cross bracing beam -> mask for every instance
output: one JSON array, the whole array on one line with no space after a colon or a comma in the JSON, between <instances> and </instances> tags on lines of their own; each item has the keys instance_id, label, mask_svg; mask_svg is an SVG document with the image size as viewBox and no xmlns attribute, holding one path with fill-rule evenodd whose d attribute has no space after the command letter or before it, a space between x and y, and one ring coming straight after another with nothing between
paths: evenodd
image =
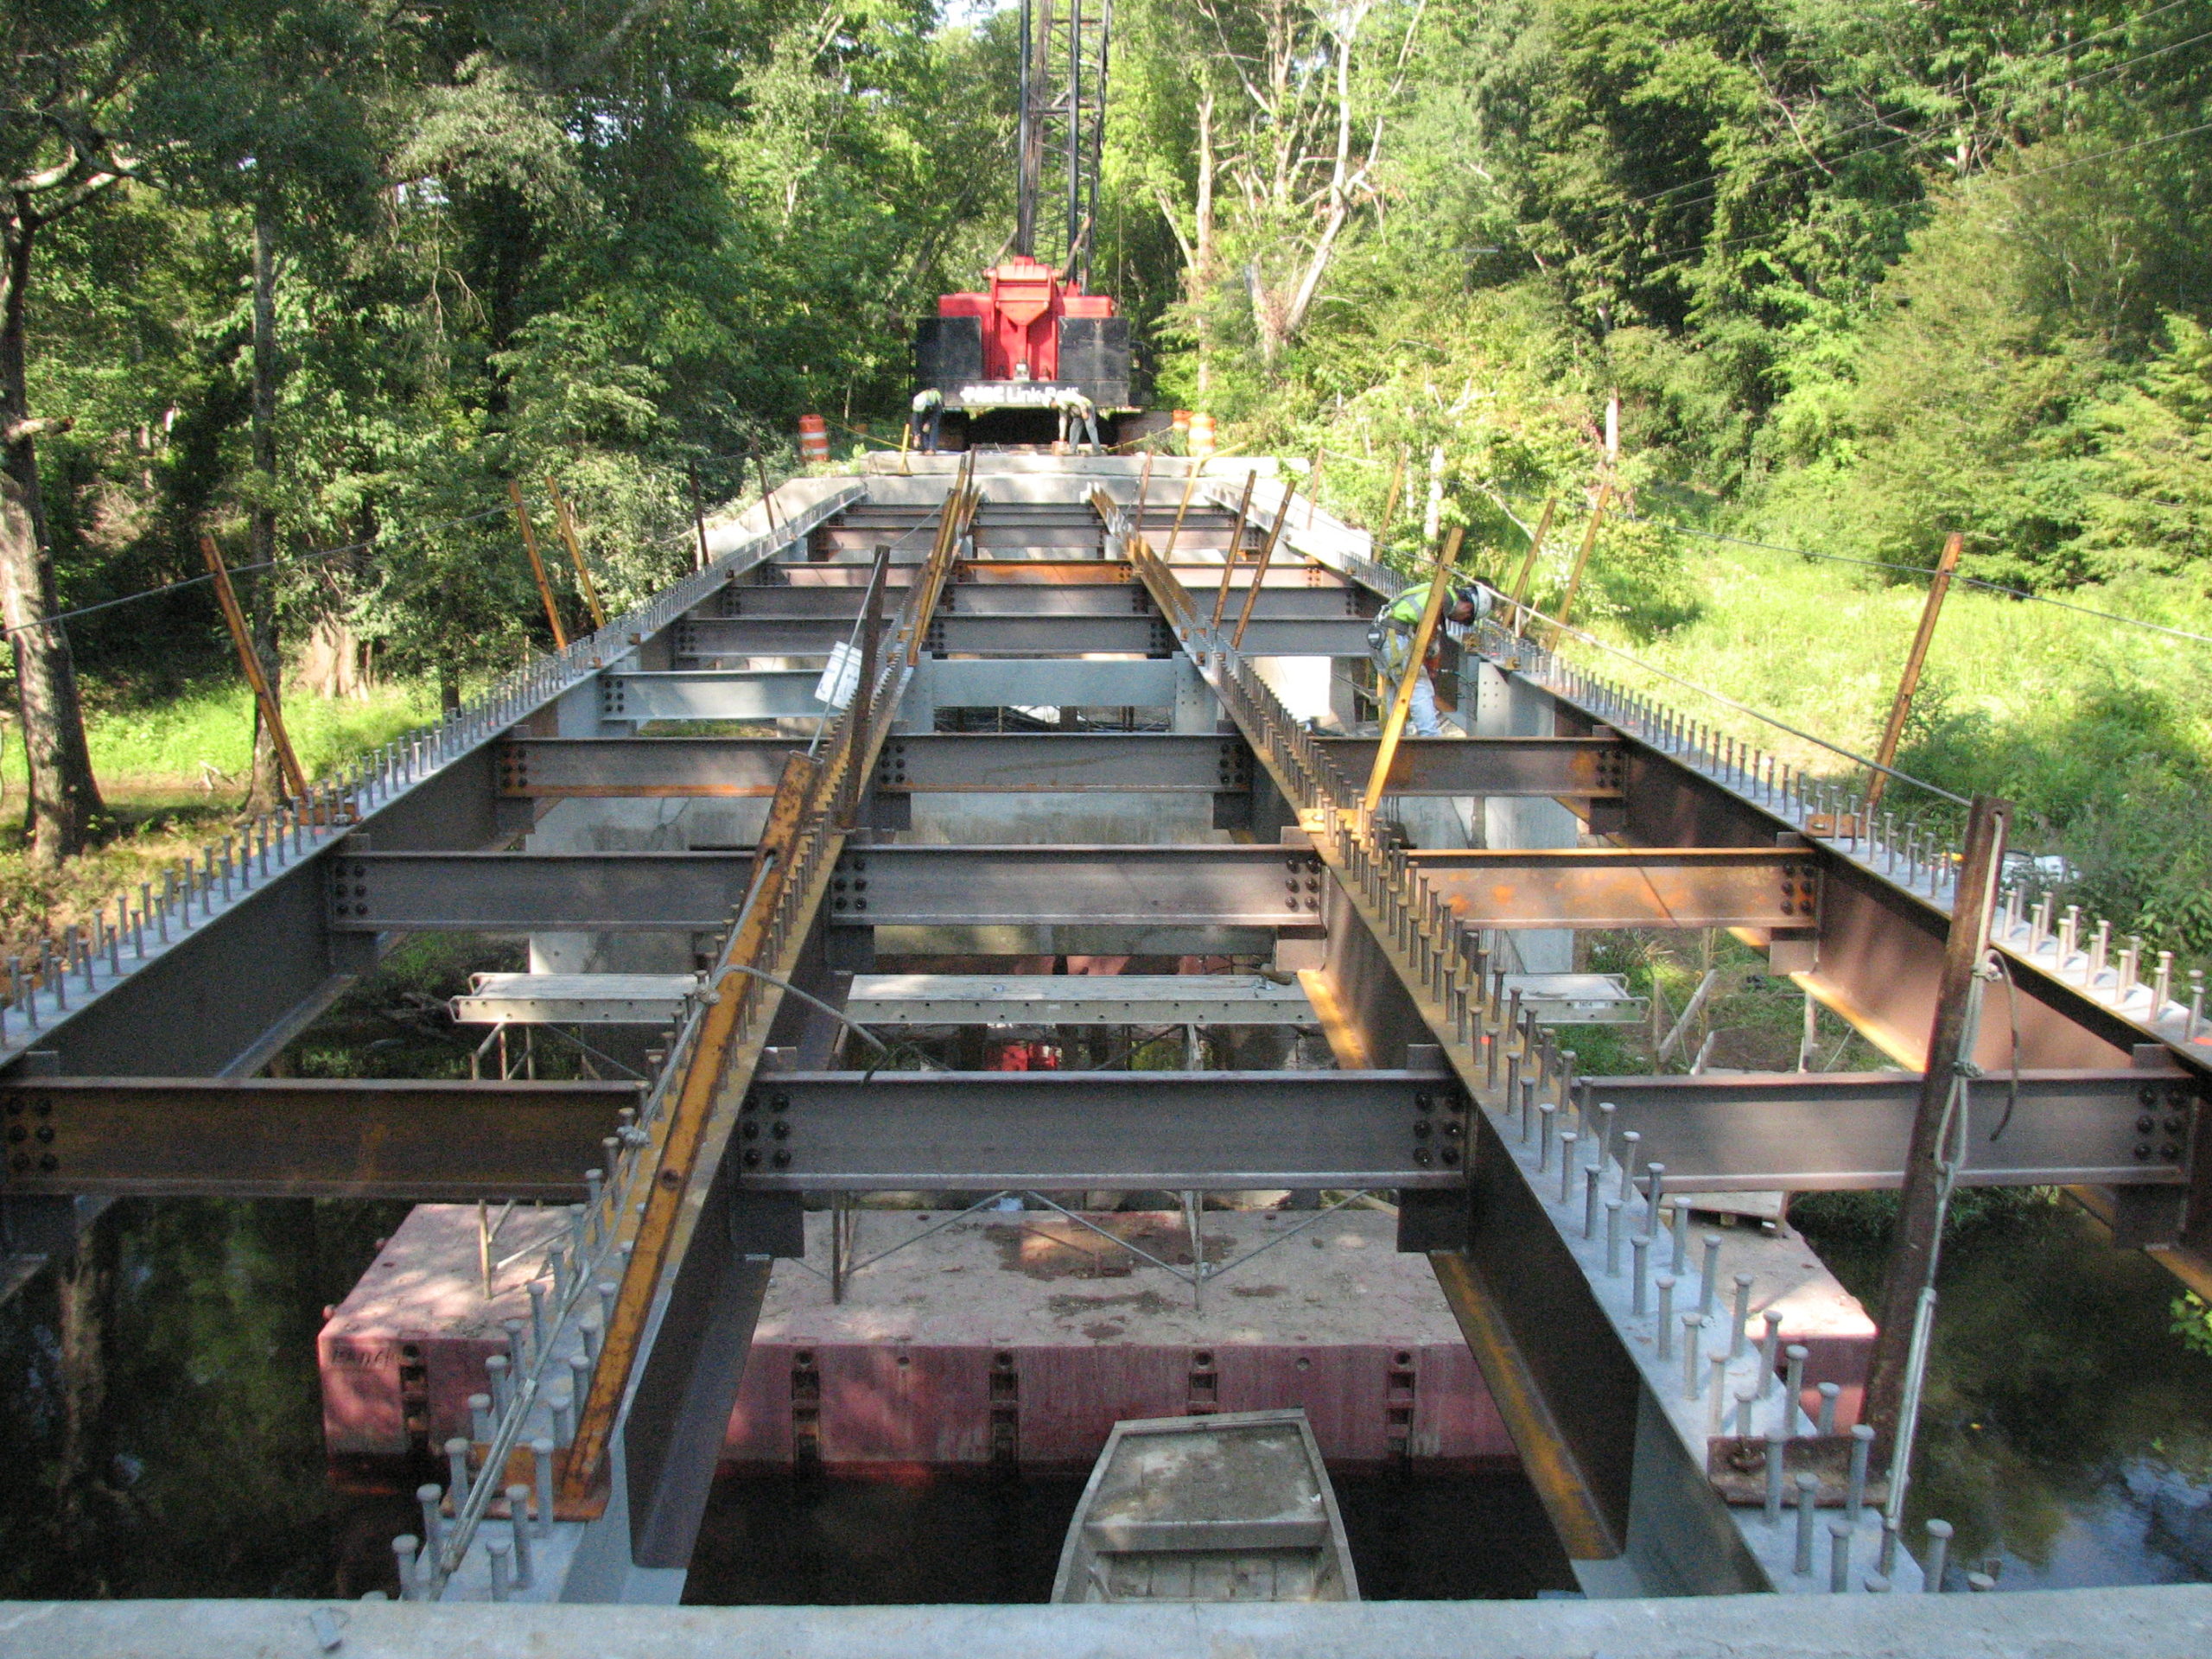
<instances>
[{"instance_id":1,"label":"cross bracing beam","mask_svg":"<svg viewBox=\"0 0 2212 1659\"><path fill-rule=\"evenodd\" d=\"M788 738L679 737L512 739L499 749L499 787L503 798L543 799L619 798L766 798L772 795L785 760L795 747Z\"/></svg>"},{"instance_id":2,"label":"cross bracing beam","mask_svg":"<svg viewBox=\"0 0 2212 1659\"><path fill-rule=\"evenodd\" d=\"M847 1016L868 1026L928 1026L962 1025L1198 1027L1314 1024L1317 1015L1302 987L1287 975L1039 975L872 974L855 976L845 1006Z\"/></svg>"},{"instance_id":3,"label":"cross bracing beam","mask_svg":"<svg viewBox=\"0 0 2212 1659\"><path fill-rule=\"evenodd\" d=\"M1174 661L1166 658L1126 659L1042 658L931 659L926 663L931 703L938 707L1173 707L1179 682ZM753 721L823 716L830 711L812 696L821 671L808 670L694 670L649 672L610 672L600 677L601 714L605 720L639 722L666 721Z\"/></svg>"},{"instance_id":4,"label":"cross bracing beam","mask_svg":"<svg viewBox=\"0 0 2212 1659\"><path fill-rule=\"evenodd\" d=\"M1120 580L1024 583L968 582L946 588L938 613L981 619L1031 616L1110 620L1157 613L1145 588L1123 575ZM861 590L859 586L731 585L694 610L686 620L690 622L842 621L849 627L861 613ZM1278 586L1269 583L1255 607L1255 620L1337 623L1359 617L1357 590L1342 587Z\"/></svg>"},{"instance_id":5,"label":"cross bracing beam","mask_svg":"<svg viewBox=\"0 0 2212 1659\"><path fill-rule=\"evenodd\" d=\"M638 1086L617 1082L456 1082L72 1077L0 1084L0 1196L65 1193L105 1196L319 1197L453 1202L495 1198L577 1202L586 1196L585 1170L603 1162L602 1141L618 1129L620 1110L640 1103Z\"/></svg>"},{"instance_id":6,"label":"cross bracing beam","mask_svg":"<svg viewBox=\"0 0 2212 1659\"><path fill-rule=\"evenodd\" d=\"M1091 652L1144 655L1166 653L1173 646L1158 619L1126 612L1113 616L1073 616L1036 613L937 615L926 635L927 648L941 654L1022 654L1065 657ZM852 632L852 620L745 618L701 618L680 623L672 634L671 647L678 661L753 656L823 656Z\"/></svg>"},{"instance_id":7,"label":"cross bracing beam","mask_svg":"<svg viewBox=\"0 0 2212 1659\"><path fill-rule=\"evenodd\" d=\"M1463 1185L1468 1130L1466 1097L1452 1079L1432 1072L1373 1071L919 1073L916 1072L760 1074L747 1096L736 1139L743 1185L772 1190L848 1191L965 1188L1235 1190L1275 1187L1451 1187Z\"/></svg>"},{"instance_id":8,"label":"cross bracing beam","mask_svg":"<svg viewBox=\"0 0 2212 1659\"><path fill-rule=\"evenodd\" d=\"M989 659L931 659L927 664L926 684L930 702L936 707L1004 708L1062 707L1173 707L1180 682L1176 661L1168 658L1132 660L1064 658Z\"/></svg>"},{"instance_id":9,"label":"cross bracing beam","mask_svg":"<svg viewBox=\"0 0 2212 1659\"><path fill-rule=\"evenodd\" d=\"M734 582L715 592L679 622L734 620L779 621L842 620L849 628L861 613L866 585L864 570L861 582L847 585ZM886 594L901 593L915 573L910 567L886 569Z\"/></svg>"},{"instance_id":10,"label":"cross bracing beam","mask_svg":"<svg viewBox=\"0 0 2212 1659\"><path fill-rule=\"evenodd\" d=\"M1066 792L1090 790L1157 793L1212 794L1249 791L1253 775L1249 752L1240 737L1201 734L899 734L887 741L874 783L879 792L911 794Z\"/></svg>"},{"instance_id":11,"label":"cross bracing beam","mask_svg":"<svg viewBox=\"0 0 2212 1659\"><path fill-rule=\"evenodd\" d=\"M1098 549L1102 541L1102 528L1094 518L1088 524L1071 519L1058 522L995 523L981 519L970 531L974 545L979 549L1001 551L1034 548L1058 550ZM893 559L919 564L931 551L927 531L913 535L913 524L878 525L849 523L827 524L813 534L815 550L848 557L869 558L879 544L893 543Z\"/></svg>"},{"instance_id":12,"label":"cross bracing beam","mask_svg":"<svg viewBox=\"0 0 2212 1659\"><path fill-rule=\"evenodd\" d=\"M1802 849L1598 849L1417 851L1406 855L1465 925L1486 927L1670 928L1747 927L1801 931L1818 925L1819 863Z\"/></svg>"},{"instance_id":13,"label":"cross bracing beam","mask_svg":"<svg viewBox=\"0 0 2212 1659\"><path fill-rule=\"evenodd\" d=\"M1585 1082L1589 1100L1615 1106L1615 1133L1638 1131L1643 1159L1665 1165L1665 1185L1677 1191L1883 1190L1899 1186L1921 1084L1917 1072L1592 1077ZM1958 1179L1969 1186L2183 1183L2198 1109L2193 1081L2177 1071L2023 1071L2015 1103L2010 1073L1971 1079L1957 1144L1963 1154Z\"/></svg>"},{"instance_id":14,"label":"cross bracing beam","mask_svg":"<svg viewBox=\"0 0 2212 1659\"><path fill-rule=\"evenodd\" d=\"M1133 567L1126 560L1109 558L1062 560L973 559L962 562L956 588L1023 585L1086 585L1111 582L1137 583ZM1380 603L1375 594L1349 583L1335 571L1315 563L1294 563L1279 556L1266 573L1261 585L1269 596L1300 590L1334 595L1345 610L1371 614ZM1205 560L1179 557L1167 568L1185 587L1212 595L1223 579L1218 553ZM839 566L789 567L791 582L842 582L844 578L833 575ZM1257 573L1255 563L1237 565L1230 576L1232 593L1248 590ZM1326 614L1342 613L1332 607Z\"/></svg>"},{"instance_id":15,"label":"cross bracing beam","mask_svg":"<svg viewBox=\"0 0 2212 1659\"><path fill-rule=\"evenodd\" d=\"M869 925L1082 925L1245 927L1320 926L1325 874L1310 850L1262 845L912 845L855 848L841 861L830 894L832 924ZM344 854L332 864L330 929L338 932L408 931L696 931L724 925L749 874L751 855L739 852L369 853ZM1599 849L1431 852L1408 855L1465 923L1484 926L1811 926L1816 909L1802 853L1787 849Z\"/></svg>"},{"instance_id":16,"label":"cross bracing beam","mask_svg":"<svg viewBox=\"0 0 2212 1659\"><path fill-rule=\"evenodd\" d=\"M1249 790L1253 778L1249 751L1240 736L1205 734L914 734L893 736L874 781L880 793L1064 792L1095 789L1155 793L1218 793ZM499 749L499 790L508 798L765 797L772 793L791 741L779 737L668 737L661 738L519 738ZM1393 766L1389 792L1395 796L1617 798L1620 745L1609 738L1402 739ZM1372 765L1375 739L1321 739L1321 746L1349 775L1363 775Z\"/></svg>"},{"instance_id":17,"label":"cross bracing beam","mask_svg":"<svg viewBox=\"0 0 2212 1659\"><path fill-rule=\"evenodd\" d=\"M625 852L618 853L356 853L341 856L332 863L329 926L334 932L459 931L508 934L556 931L702 931L725 927L750 875L752 855L739 852Z\"/></svg>"},{"instance_id":18,"label":"cross bracing beam","mask_svg":"<svg viewBox=\"0 0 2212 1659\"><path fill-rule=\"evenodd\" d=\"M606 673L599 679L600 714L604 720L643 722L659 721L714 720L755 721L822 716L831 712L812 695L822 677L819 670L704 670Z\"/></svg>"},{"instance_id":19,"label":"cross bracing beam","mask_svg":"<svg viewBox=\"0 0 2212 1659\"><path fill-rule=\"evenodd\" d=\"M1027 613L937 614L929 626L925 644L931 652L960 654L1025 654L1062 658L1088 652L1161 655L1174 650L1173 636L1161 619L1125 610L1118 615L1071 615ZM744 616L736 618L694 618L677 624L671 643L677 660L753 656L823 656L852 632L852 620L830 618L779 619ZM1364 626L1303 622L1294 625L1303 630L1350 629L1359 636L1358 651L1364 652Z\"/></svg>"},{"instance_id":20,"label":"cross bracing beam","mask_svg":"<svg viewBox=\"0 0 2212 1659\"><path fill-rule=\"evenodd\" d=\"M1009 923L1118 926L1319 927L1322 920L1324 872L1310 850L1268 845L1166 846L896 846L849 849L839 861L830 887L831 922L883 925L952 925Z\"/></svg>"},{"instance_id":21,"label":"cross bracing beam","mask_svg":"<svg viewBox=\"0 0 2212 1659\"><path fill-rule=\"evenodd\" d=\"M1610 737L1485 737L1465 740L1404 738L1398 743L1386 785L1387 796L1524 797L1614 799L1620 796L1624 782L1622 747ZM1379 740L1372 738L1329 738L1319 745L1347 778L1364 779L1371 772Z\"/></svg>"},{"instance_id":22,"label":"cross bracing beam","mask_svg":"<svg viewBox=\"0 0 2212 1659\"><path fill-rule=\"evenodd\" d=\"M831 884L830 921L852 925L1027 924L1262 928L1319 926L1322 914L1320 867L1309 852L1268 846L963 846L918 844L854 849L842 859ZM696 931L725 926L749 879L752 855L741 852L389 854L369 852L345 855L333 866L330 928L338 932L437 931L507 934L557 931Z\"/></svg>"}]
</instances>

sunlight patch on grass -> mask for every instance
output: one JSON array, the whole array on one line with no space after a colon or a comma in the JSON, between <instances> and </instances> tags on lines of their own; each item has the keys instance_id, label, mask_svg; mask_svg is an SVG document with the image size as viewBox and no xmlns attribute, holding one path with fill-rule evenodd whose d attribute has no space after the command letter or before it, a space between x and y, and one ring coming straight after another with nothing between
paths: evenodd
<instances>
[{"instance_id":1,"label":"sunlight patch on grass","mask_svg":"<svg viewBox=\"0 0 2212 1659\"><path fill-rule=\"evenodd\" d=\"M183 696L159 704L105 709L91 716L87 733L95 774L102 779L175 779L199 780L212 774L218 780L242 786L250 764L253 721L252 694L242 683L217 683L195 687ZM436 717L435 688L424 684L404 683L378 688L363 699L335 699L295 693L283 702L283 721L303 768L312 779L325 776L344 760Z\"/></svg>"}]
</instances>

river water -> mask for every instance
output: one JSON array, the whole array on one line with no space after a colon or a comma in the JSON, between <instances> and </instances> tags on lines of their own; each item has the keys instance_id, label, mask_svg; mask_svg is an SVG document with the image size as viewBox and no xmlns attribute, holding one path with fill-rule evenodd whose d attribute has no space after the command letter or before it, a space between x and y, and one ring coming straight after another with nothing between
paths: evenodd
<instances>
[{"instance_id":1,"label":"river water","mask_svg":"<svg viewBox=\"0 0 2212 1659\"><path fill-rule=\"evenodd\" d=\"M398 1214L391 1205L167 1201L119 1205L103 1223L93 1264L105 1276L104 1368L63 1365L60 1294L50 1273L0 1312L0 1596L353 1596L391 1584L388 1539L415 1524L405 1495L336 1494L325 1481L313 1340L324 1306L343 1296ZM1955 1574L1995 1561L2000 1590L2212 1578L2212 1362L2168 1332L2174 1283L2144 1256L2111 1251L2084 1217L2061 1203L1984 1205L1948 1244L1910 1536L1929 1514L1954 1522ZM730 1478L718 1484L692 1586L695 1600L1035 1599L1045 1594L1080 1478ZM1529 1489L1516 1471L1343 1475L1337 1484L1365 1593L1376 1598L1529 1596L1570 1584ZM1803 1202L1799 1218L1848 1285L1866 1294L1879 1269L1880 1232L1860 1205Z\"/></svg>"},{"instance_id":2,"label":"river water","mask_svg":"<svg viewBox=\"0 0 2212 1659\"><path fill-rule=\"evenodd\" d=\"M1908 1542L1918 1554L1931 1516L1955 1525L1950 1588L1979 1567L1993 1571L2000 1590L2212 1580L2212 1357L2190 1348L2171 1330L2177 1284L2145 1255L2112 1249L2095 1223L2055 1194L1961 1194L1963 1217L1947 1239L1939 1270L1936 1332L1908 1508ZM1849 1289L1870 1301L1878 1287L1885 1236L1868 1202L1800 1199L1793 1214Z\"/></svg>"}]
</instances>

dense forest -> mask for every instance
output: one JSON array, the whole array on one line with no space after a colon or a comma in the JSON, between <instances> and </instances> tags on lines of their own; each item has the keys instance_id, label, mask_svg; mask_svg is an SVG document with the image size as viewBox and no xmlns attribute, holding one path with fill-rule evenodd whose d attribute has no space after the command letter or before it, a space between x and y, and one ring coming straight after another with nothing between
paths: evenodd
<instances>
[{"instance_id":1,"label":"dense forest","mask_svg":"<svg viewBox=\"0 0 2212 1659\"><path fill-rule=\"evenodd\" d=\"M1154 404L1208 409L1234 448L1317 459L1319 492L1370 525L1388 503L1436 483L1478 557L1502 567L1549 496L1578 516L1602 477L1617 503L1585 615L1646 645L1700 613L1700 547L1685 532L1727 531L1874 563L1835 582L1901 582L1964 535L1967 572L2049 595L2101 583L2100 602L2171 615L2202 596L2199 532L2212 506L2212 283L2192 238L2212 157L2212 0L1124 0L1117 7L1096 280L1135 318L1143 385ZM206 587L73 618L65 630L37 620L198 576L211 533L246 581L264 657L294 678L443 683L512 664L542 629L505 494L511 480L545 513L552 483L575 502L601 584L618 601L648 592L679 567L693 480L712 499L783 471L797 416L818 412L845 443L893 430L908 389L907 322L936 293L970 284L1013 221L1015 14L938 11L921 0L14 0L0 366L8 447L1 564L22 704L60 721L33 748L41 852L75 847L101 821L71 712L79 681L96 706L221 673L224 640ZM1967 775L1991 747L1923 722L1921 760ZM2212 906L2112 896L2136 910L2163 905L2194 948L2212 947ZM1422 514L1396 507L1399 551L1409 554ZM2080 816L2057 784L2038 811Z\"/></svg>"},{"instance_id":2,"label":"dense forest","mask_svg":"<svg viewBox=\"0 0 2212 1659\"><path fill-rule=\"evenodd\" d=\"M1538 593L1548 603L1600 489L1611 506L1575 618L1620 650L1852 746L1879 731L1936 550L1955 531L1977 588L1953 594L1902 763L1946 788L2011 795L2029 849L2062 853L2067 900L2212 968L2212 569L2203 537L2212 518L2212 0L1117 0L1094 277L1131 315L1144 400L1214 413L1227 451L1287 456L1306 487L1412 569L1428 523L1459 525L1485 575L1516 569L1549 501L1557 514ZM414 724L550 639L509 505L517 486L548 537L559 490L610 607L641 599L685 568L695 503L728 504L796 469L798 416L825 416L839 448L896 441L908 404L910 323L998 257L1014 226L1017 24L1007 0L6 0L0 116L0 956L114 901L277 788L207 582L203 537L226 556L311 772ZM1 1516L16 1590L316 1590L320 1485L273 1486L282 1459L320 1448L313 1388L287 1369L384 1221L212 1204L168 1208L87 1271L83 1295L116 1295L115 1375L66 1400L46 1386L62 1353L35 1319L0 1326L0 1360L30 1382L18 1422L72 1492L54 1529ZM2155 1353L2165 1291L2124 1286L2066 1300L2085 1253L2052 1213L2033 1220L2043 1251L1983 1249L1960 1399L2033 1423L2039 1451L2086 1468L2175 1433ZM146 1421L117 1439L182 1449L118 1510L209 1517L158 1549L129 1526L94 1555L75 1489L102 1386ZM1951 1510L2001 1455L1950 1402L1940 1415ZM1644 681L1739 736L1772 740L1749 715ZM2174 1328L2212 1353L2212 1310L2176 1302ZM215 724L245 758L219 779L198 733Z\"/></svg>"}]
</instances>

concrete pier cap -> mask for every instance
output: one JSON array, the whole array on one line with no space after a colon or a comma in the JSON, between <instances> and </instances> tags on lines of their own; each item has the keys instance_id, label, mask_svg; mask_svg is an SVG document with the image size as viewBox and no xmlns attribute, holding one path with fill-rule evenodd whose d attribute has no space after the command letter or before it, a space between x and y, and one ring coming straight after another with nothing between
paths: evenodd
<instances>
[{"instance_id":1,"label":"concrete pier cap","mask_svg":"<svg viewBox=\"0 0 2212 1659\"><path fill-rule=\"evenodd\" d=\"M335 1654L358 1659L718 1659L734 1654L751 1659L1014 1659L1179 1656L1190 1659L1255 1659L1263 1655L1325 1659L1706 1659L1734 1654L1781 1659L2196 1659L2212 1649L2212 1586L2171 1586L1972 1596L1725 1597L1662 1600L845 1607L597 1607L284 1601L141 1601L0 1604L0 1659L256 1659Z\"/></svg>"}]
</instances>

